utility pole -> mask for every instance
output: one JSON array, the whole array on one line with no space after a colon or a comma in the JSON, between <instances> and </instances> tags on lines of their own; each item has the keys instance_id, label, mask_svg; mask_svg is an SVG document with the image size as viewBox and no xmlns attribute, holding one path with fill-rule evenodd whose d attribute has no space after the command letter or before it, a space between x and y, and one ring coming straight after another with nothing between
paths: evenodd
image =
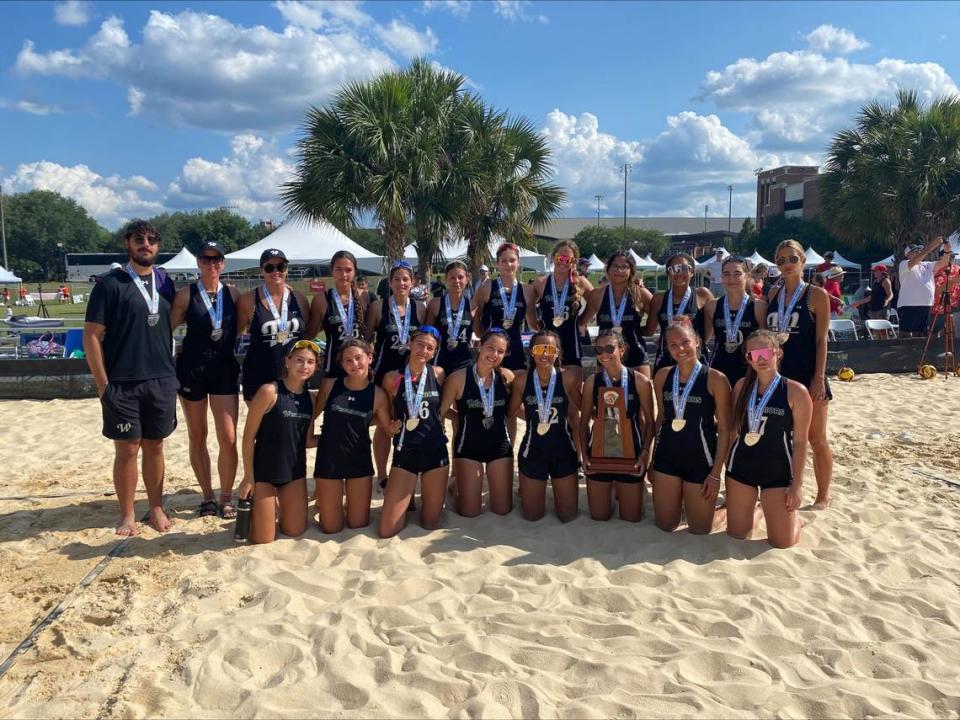
<instances>
[{"instance_id":1,"label":"utility pole","mask_svg":"<svg viewBox=\"0 0 960 720\"><path fill-rule=\"evenodd\" d=\"M732 222L732 185L728 185L728 232L732 232L731 228Z\"/></svg>"},{"instance_id":2,"label":"utility pole","mask_svg":"<svg viewBox=\"0 0 960 720\"><path fill-rule=\"evenodd\" d=\"M5 231L5 223L3 205L3 193L2 184L0 184L0 237L2 237L3 261L3 267L10 271L7 255L7 249Z\"/></svg>"},{"instance_id":3,"label":"utility pole","mask_svg":"<svg viewBox=\"0 0 960 720\"><path fill-rule=\"evenodd\" d=\"M708 208L709 206L705 204L704 209L704 232L706 235L707 229L707 220Z\"/></svg>"},{"instance_id":4,"label":"utility pole","mask_svg":"<svg viewBox=\"0 0 960 720\"><path fill-rule=\"evenodd\" d=\"M600 228L600 220L601 202L604 197L602 194L596 194L595 198L597 202L597 227Z\"/></svg>"},{"instance_id":5,"label":"utility pole","mask_svg":"<svg viewBox=\"0 0 960 720\"><path fill-rule=\"evenodd\" d=\"M624 246L626 248L627 238L627 181L628 175L632 168L631 164L627 163L623 163L622 170L624 177L624 205L623 224Z\"/></svg>"}]
</instances>

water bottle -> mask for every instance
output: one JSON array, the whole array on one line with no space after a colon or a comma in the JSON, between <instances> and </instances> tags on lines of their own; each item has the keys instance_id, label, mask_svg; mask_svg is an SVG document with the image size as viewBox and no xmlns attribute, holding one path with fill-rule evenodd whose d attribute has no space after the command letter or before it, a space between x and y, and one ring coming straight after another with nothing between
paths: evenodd
<instances>
[{"instance_id":1,"label":"water bottle","mask_svg":"<svg viewBox=\"0 0 960 720\"><path fill-rule=\"evenodd\" d=\"M248 542L249 538L252 508L252 502L249 498L239 499L237 506L237 512L234 536L234 541L238 543L244 543Z\"/></svg>"}]
</instances>

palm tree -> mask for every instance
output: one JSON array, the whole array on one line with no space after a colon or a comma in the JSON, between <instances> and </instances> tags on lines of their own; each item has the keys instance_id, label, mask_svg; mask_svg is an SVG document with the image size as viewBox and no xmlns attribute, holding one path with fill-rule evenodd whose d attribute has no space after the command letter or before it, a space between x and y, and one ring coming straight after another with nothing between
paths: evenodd
<instances>
[{"instance_id":1,"label":"palm tree","mask_svg":"<svg viewBox=\"0 0 960 720\"><path fill-rule=\"evenodd\" d=\"M338 90L330 106L308 110L303 136L298 143L298 160L294 179L284 185L280 193L284 208L294 216L328 221L343 230L354 227L360 214L372 211L381 227L389 263L403 257L405 225L411 219L424 229L424 244L439 236L437 219L428 217L435 209L423 199L431 197L441 177L446 159L442 143L454 100L460 92L465 78L455 73L438 69L418 58L407 70L384 73L366 82L351 83ZM449 214L436 213L441 220Z\"/></svg>"},{"instance_id":2,"label":"palm tree","mask_svg":"<svg viewBox=\"0 0 960 720\"><path fill-rule=\"evenodd\" d=\"M870 239L887 239L898 253L909 243L953 231L960 223L960 99L953 97L939 98L926 107L914 91L900 90L895 107L876 102L865 105L857 116L854 127L837 132L830 144L826 168L820 183L823 222L834 235L855 244L861 244Z\"/></svg>"}]
</instances>

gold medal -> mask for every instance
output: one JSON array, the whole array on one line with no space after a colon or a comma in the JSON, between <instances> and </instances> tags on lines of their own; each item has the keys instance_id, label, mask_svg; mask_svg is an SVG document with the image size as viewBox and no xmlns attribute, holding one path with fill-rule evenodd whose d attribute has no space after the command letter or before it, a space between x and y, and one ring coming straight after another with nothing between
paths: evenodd
<instances>
[{"instance_id":1,"label":"gold medal","mask_svg":"<svg viewBox=\"0 0 960 720\"><path fill-rule=\"evenodd\" d=\"M561 317L554 317L552 321L553 326L557 328L561 327L563 323L563 318Z\"/></svg>"},{"instance_id":2,"label":"gold medal","mask_svg":"<svg viewBox=\"0 0 960 720\"><path fill-rule=\"evenodd\" d=\"M747 432L744 437L744 441L746 445L751 446L755 446L759 441L762 435L758 432Z\"/></svg>"},{"instance_id":3,"label":"gold medal","mask_svg":"<svg viewBox=\"0 0 960 720\"><path fill-rule=\"evenodd\" d=\"M450 351L454 351L456 350L458 346L458 342L454 339L455 340L448 340L447 345L447 349Z\"/></svg>"},{"instance_id":4,"label":"gold medal","mask_svg":"<svg viewBox=\"0 0 960 720\"><path fill-rule=\"evenodd\" d=\"M289 332L286 330L278 330L275 335L275 339L277 343L282 344L286 343L289 337Z\"/></svg>"},{"instance_id":5,"label":"gold medal","mask_svg":"<svg viewBox=\"0 0 960 720\"><path fill-rule=\"evenodd\" d=\"M411 432L415 430L419 424L419 418L415 417L412 417L407 419L405 424L406 430Z\"/></svg>"},{"instance_id":6,"label":"gold medal","mask_svg":"<svg viewBox=\"0 0 960 720\"><path fill-rule=\"evenodd\" d=\"M502 323L502 327L505 329L509 329L511 328L513 324L513 320L509 318L505 317L504 318Z\"/></svg>"},{"instance_id":7,"label":"gold medal","mask_svg":"<svg viewBox=\"0 0 960 720\"><path fill-rule=\"evenodd\" d=\"M550 427L550 422L539 422L537 425L537 433L542 436L548 434Z\"/></svg>"},{"instance_id":8,"label":"gold medal","mask_svg":"<svg viewBox=\"0 0 960 720\"><path fill-rule=\"evenodd\" d=\"M686 424L686 420L683 418L674 418L671 423L671 427L674 432L680 432L684 428Z\"/></svg>"},{"instance_id":9,"label":"gold medal","mask_svg":"<svg viewBox=\"0 0 960 720\"><path fill-rule=\"evenodd\" d=\"M777 333L778 340L781 345L787 342L790 338L790 332Z\"/></svg>"}]
</instances>

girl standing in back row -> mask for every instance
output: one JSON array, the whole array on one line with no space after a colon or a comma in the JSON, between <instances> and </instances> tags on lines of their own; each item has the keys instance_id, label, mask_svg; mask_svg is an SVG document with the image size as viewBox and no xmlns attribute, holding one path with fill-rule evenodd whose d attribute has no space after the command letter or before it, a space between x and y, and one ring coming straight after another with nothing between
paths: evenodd
<instances>
[{"instance_id":1,"label":"girl standing in back row","mask_svg":"<svg viewBox=\"0 0 960 720\"><path fill-rule=\"evenodd\" d=\"M665 267L669 285L668 291L656 293L651 300L645 335L652 335L659 328L659 338L653 372L673 363L665 346L665 330L677 317L686 316L693 320L695 330L702 335L702 329L697 326L696 319L701 308L714 298L707 288L694 288L691 284L695 267L695 260L687 253L677 253L668 259Z\"/></svg>"},{"instance_id":2,"label":"girl standing in back row","mask_svg":"<svg viewBox=\"0 0 960 720\"><path fill-rule=\"evenodd\" d=\"M551 329L559 335L564 366L578 379L582 379L582 353L577 319L585 306L584 296L593 289L588 280L577 273L576 267L580 251L575 243L565 240L557 243L552 251L553 272L536 280L534 287L540 321L536 329Z\"/></svg>"},{"instance_id":3,"label":"girl standing in back row","mask_svg":"<svg viewBox=\"0 0 960 720\"><path fill-rule=\"evenodd\" d=\"M339 350L342 344L349 338L360 338L364 336L364 324L368 307L367 298L359 292L355 284L357 270L356 259L349 251L341 250L332 255L331 268L333 275L333 286L321 294L315 296L310 306L310 320L305 337L314 338L322 329L326 342L323 367L325 377L344 377L344 369L338 364Z\"/></svg>"}]
</instances>

